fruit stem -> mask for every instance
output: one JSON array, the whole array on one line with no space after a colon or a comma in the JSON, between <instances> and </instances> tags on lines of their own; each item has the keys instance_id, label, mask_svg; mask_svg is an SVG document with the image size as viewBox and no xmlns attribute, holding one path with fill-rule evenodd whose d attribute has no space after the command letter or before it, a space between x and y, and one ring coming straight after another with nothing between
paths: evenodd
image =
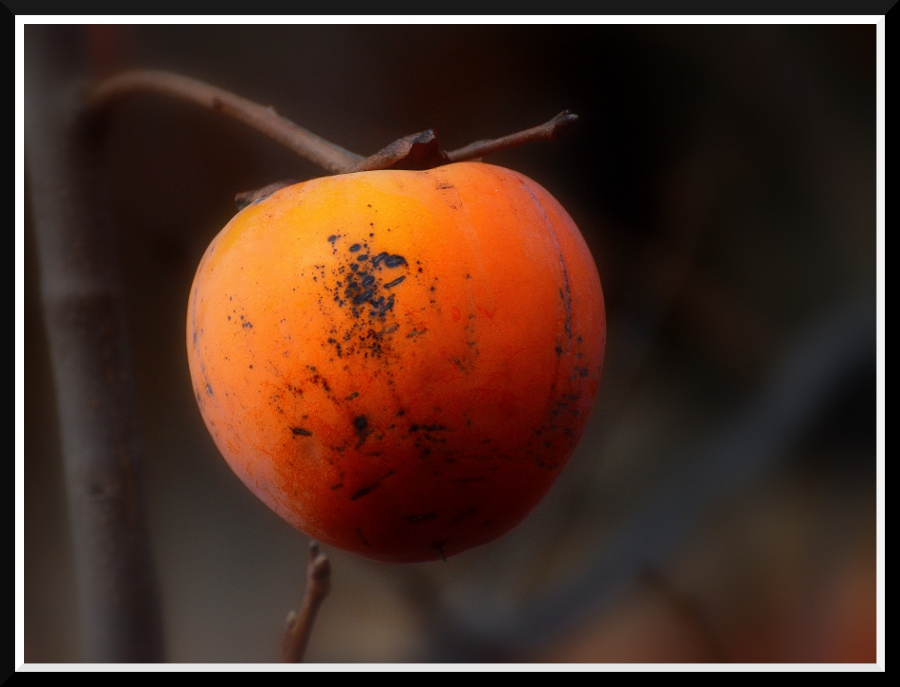
<instances>
[{"instance_id":1,"label":"fruit stem","mask_svg":"<svg viewBox=\"0 0 900 687\"><path fill-rule=\"evenodd\" d=\"M136 70L121 73L100 82L89 89L86 95L86 103L90 111L98 112L106 110L123 99L144 92L155 92L189 101L243 122L292 150L308 160L333 173L344 173L364 158L322 138L279 115L274 108L260 105L225 90L185 76L156 70Z\"/></svg>"},{"instance_id":2,"label":"fruit stem","mask_svg":"<svg viewBox=\"0 0 900 687\"><path fill-rule=\"evenodd\" d=\"M307 583L303 602L299 615L293 611L288 614L282 646L283 661L287 663L296 663L302 661L319 608L331 589L330 573L331 569L330 561L325 554L320 552L316 541L309 541L310 559L307 568Z\"/></svg>"},{"instance_id":3,"label":"fruit stem","mask_svg":"<svg viewBox=\"0 0 900 687\"><path fill-rule=\"evenodd\" d=\"M478 141L453 151L447 152L446 156L450 162L457 162L479 158L514 147L541 140L552 140L557 138L563 130L568 128L578 119L577 115L566 110L545 123L535 127L499 138Z\"/></svg>"}]
</instances>

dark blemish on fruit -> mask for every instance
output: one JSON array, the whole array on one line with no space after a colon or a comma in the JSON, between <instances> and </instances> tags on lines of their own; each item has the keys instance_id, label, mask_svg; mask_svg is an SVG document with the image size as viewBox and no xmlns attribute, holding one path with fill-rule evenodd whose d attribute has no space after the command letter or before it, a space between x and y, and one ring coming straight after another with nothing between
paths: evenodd
<instances>
[{"instance_id":1,"label":"dark blemish on fruit","mask_svg":"<svg viewBox=\"0 0 900 687\"><path fill-rule=\"evenodd\" d=\"M340 235L330 235L327 239L328 242L334 244L339 237L340 239Z\"/></svg>"},{"instance_id":2,"label":"dark blemish on fruit","mask_svg":"<svg viewBox=\"0 0 900 687\"><path fill-rule=\"evenodd\" d=\"M447 430L446 426L440 425L426 425L412 424L409 430L410 432L425 431L440 431Z\"/></svg>"},{"instance_id":3,"label":"dark blemish on fruit","mask_svg":"<svg viewBox=\"0 0 900 687\"><path fill-rule=\"evenodd\" d=\"M359 439L356 448L359 448L373 431L369 424L367 417L363 415L361 415L354 418L353 423L354 429Z\"/></svg>"},{"instance_id":4,"label":"dark blemish on fruit","mask_svg":"<svg viewBox=\"0 0 900 687\"><path fill-rule=\"evenodd\" d=\"M351 501L356 500L367 495L380 486L384 480L393 475L397 472L392 470L385 475L379 478L374 484L361 488L351 496Z\"/></svg>"},{"instance_id":5,"label":"dark blemish on fruit","mask_svg":"<svg viewBox=\"0 0 900 687\"><path fill-rule=\"evenodd\" d=\"M410 522L415 523L421 522L433 519L436 517L436 513L431 512L420 515L411 515L406 517L405 519Z\"/></svg>"},{"instance_id":6,"label":"dark blemish on fruit","mask_svg":"<svg viewBox=\"0 0 900 687\"><path fill-rule=\"evenodd\" d=\"M326 379L318 374L314 374L310 379L313 384L317 384L321 383L324 390L329 394L331 390L330 387ZM316 368L310 368L314 370Z\"/></svg>"},{"instance_id":7,"label":"dark blemish on fruit","mask_svg":"<svg viewBox=\"0 0 900 687\"><path fill-rule=\"evenodd\" d=\"M391 288L401 283L405 280L406 276L401 276L396 279L384 285L386 289L387 288Z\"/></svg>"},{"instance_id":8,"label":"dark blemish on fruit","mask_svg":"<svg viewBox=\"0 0 900 687\"><path fill-rule=\"evenodd\" d=\"M400 417L404 416L405 415L405 411L402 409L397 412L397 416Z\"/></svg>"},{"instance_id":9,"label":"dark blemish on fruit","mask_svg":"<svg viewBox=\"0 0 900 687\"><path fill-rule=\"evenodd\" d=\"M363 262L368 260L370 256L366 255L361 255L357 257L357 261Z\"/></svg>"},{"instance_id":10,"label":"dark blemish on fruit","mask_svg":"<svg viewBox=\"0 0 900 687\"><path fill-rule=\"evenodd\" d=\"M207 381L205 388L207 394L210 395L214 395L213 393L213 389L210 383L208 382Z\"/></svg>"},{"instance_id":11,"label":"dark blemish on fruit","mask_svg":"<svg viewBox=\"0 0 900 687\"><path fill-rule=\"evenodd\" d=\"M299 427L291 427L291 431L294 436L312 436L312 432L306 429Z\"/></svg>"},{"instance_id":12,"label":"dark blemish on fruit","mask_svg":"<svg viewBox=\"0 0 900 687\"><path fill-rule=\"evenodd\" d=\"M558 345L554 348L555 352L558 357L562 355L563 351L562 347Z\"/></svg>"},{"instance_id":13,"label":"dark blemish on fruit","mask_svg":"<svg viewBox=\"0 0 900 687\"><path fill-rule=\"evenodd\" d=\"M351 501L357 500L359 498L366 496L379 486L380 486L380 482L360 489L351 496Z\"/></svg>"},{"instance_id":14,"label":"dark blemish on fruit","mask_svg":"<svg viewBox=\"0 0 900 687\"><path fill-rule=\"evenodd\" d=\"M355 243L349 247L349 251L352 252L358 252L362 248L361 244L357 243Z\"/></svg>"},{"instance_id":15,"label":"dark blemish on fruit","mask_svg":"<svg viewBox=\"0 0 900 687\"><path fill-rule=\"evenodd\" d=\"M382 264L386 267L390 268L394 268L407 265L407 261L403 256L397 255L392 255L385 252L381 252L372 259L372 264L374 268Z\"/></svg>"},{"instance_id":16,"label":"dark blemish on fruit","mask_svg":"<svg viewBox=\"0 0 900 687\"><path fill-rule=\"evenodd\" d=\"M347 401L351 400L359 396L359 392L353 392L353 393L346 397L345 398L346 402Z\"/></svg>"},{"instance_id":17,"label":"dark blemish on fruit","mask_svg":"<svg viewBox=\"0 0 900 687\"><path fill-rule=\"evenodd\" d=\"M356 532L363 544L367 546L372 546L365 538L360 528L356 527Z\"/></svg>"},{"instance_id":18,"label":"dark blemish on fruit","mask_svg":"<svg viewBox=\"0 0 900 687\"><path fill-rule=\"evenodd\" d=\"M245 321L242 325L243 328L253 328L253 324L248 321L246 323Z\"/></svg>"},{"instance_id":19,"label":"dark blemish on fruit","mask_svg":"<svg viewBox=\"0 0 900 687\"><path fill-rule=\"evenodd\" d=\"M352 299L353 305L360 305L368 301L374 294L374 290L370 289L367 289L363 291L356 294ZM348 289L348 297L349 295L349 287Z\"/></svg>"},{"instance_id":20,"label":"dark blemish on fruit","mask_svg":"<svg viewBox=\"0 0 900 687\"><path fill-rule=\"evenodd\" d=\"M446 558L444 552L444 546L448 540L443 540L434 543L434 547L438 552L442 560L442 561L446 562Z\"/></svg>"},{"instance_id":21,"label":"dark blemish on fruit","mask_svg":"<svg viewBox=\"0 0 900 687\"><path fill-rule=\"evenodd\" d=\"M336 490L341 488L345 485L343 483L340 483L333 485L329 488L332 490Z\"/></svg>"}]
</instances>

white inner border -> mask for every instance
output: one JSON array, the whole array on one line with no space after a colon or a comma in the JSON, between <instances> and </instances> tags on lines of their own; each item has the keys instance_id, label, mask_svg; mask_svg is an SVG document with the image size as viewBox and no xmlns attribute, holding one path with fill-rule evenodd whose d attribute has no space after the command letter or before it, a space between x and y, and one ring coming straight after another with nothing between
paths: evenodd
<instances>
[{"instance_id":1,"label":"white inner border","mask_svg":"<svg viewBox=\"0 0 900 687\"><path fill-rule=\"evenodd\" d=\"M475 670L495 672L520 671L538 672L639 670L644 671L768 671L774 667L769 664L550 664L304 664L292 665L270 664L24 664L24 191L24 25L29 24L371 24L828 24L876 24L876 105L877 343L877 615L877 662L873 665L810 664L776 664L779 671L885 671L884 621L884 570L885 330L885 20L884 15L740 15L626 15L606 16L586 15L546 16L386 15L326 16L268 15L264 16L68 15L36 16L23 14L15 17L15 166L15 276L16 280L15 317L15 388L16 596L15 611L16 631L15 654L16 671L57 672L104 671L146 672L195 671L199 672L248 671L262 672L324 670L353 672L372 671L431 671L464 672Z\"/></svg>"}]
</instances>

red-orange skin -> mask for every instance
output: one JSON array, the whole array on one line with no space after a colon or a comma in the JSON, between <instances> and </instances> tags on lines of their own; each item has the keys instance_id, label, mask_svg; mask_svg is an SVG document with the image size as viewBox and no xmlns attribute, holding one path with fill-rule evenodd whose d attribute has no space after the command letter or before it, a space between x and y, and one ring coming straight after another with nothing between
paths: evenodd
<instances>
[{"instance_id":1,"label":"red-orange skin","mask_svg":"<svg viewBox=\"0 0 900 687\"><path fill-rule=\"evenodd\" d=\"M198 268L190 298L187 322L188 355L196 398L210 433L233 470L258 497L294 526L323 543L375 559L399 562L435 560L493 540L520 522L543 497L575 449L592 409L602 369L606 332L602 291L595 264L575 224L555 199L537 183L511 170L480 163L457 163L425 171L377 171L321 178L288 187L240 211L210 244Z\"/></svg>"}]
</instances>

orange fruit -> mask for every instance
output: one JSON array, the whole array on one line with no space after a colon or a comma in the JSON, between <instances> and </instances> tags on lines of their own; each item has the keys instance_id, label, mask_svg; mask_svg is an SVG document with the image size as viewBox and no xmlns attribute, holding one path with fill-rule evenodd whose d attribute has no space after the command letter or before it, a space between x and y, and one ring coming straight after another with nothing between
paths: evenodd
<instances>
[{"instance_id":1,"label":"orange fruit","mask_svg":"<svg viewBox=\"0 0 900 687\"><path fill-rule=\"evenodd\" d=\"M495 539L520 522L544 496L574 451L591 412L602 369L607 328L600 282L592 256L570 216L544 188L522 175L494 165L466 162L420 171L373 171L320 178L284 188L240 211L210 244L198 268L190 295L187 322L188 355L195 394L209 432L232 469L261 500L294 526L323 543L375 559L407 562L440 559Z\"/></svg>"}]
</instances>

